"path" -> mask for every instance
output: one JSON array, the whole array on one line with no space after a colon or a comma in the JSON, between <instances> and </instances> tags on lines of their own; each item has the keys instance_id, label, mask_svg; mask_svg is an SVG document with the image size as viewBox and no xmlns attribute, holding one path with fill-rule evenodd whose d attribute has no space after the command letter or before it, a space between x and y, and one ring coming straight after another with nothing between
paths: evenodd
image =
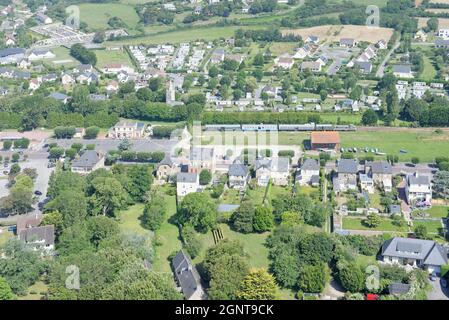
<instances>
[{"instance_id":1,"label":"path","mask_svg":"<svg viewBox=\"0 0 449 320\"><path fill-rule=\"evenodd\" d=\"M399 47L400 43L401 37L399 36L395 43L382 62L379 67L376 73L376 77L382 78L384 76L386 65L390 58L393 52Z\"/></svg>"}]
</instances>

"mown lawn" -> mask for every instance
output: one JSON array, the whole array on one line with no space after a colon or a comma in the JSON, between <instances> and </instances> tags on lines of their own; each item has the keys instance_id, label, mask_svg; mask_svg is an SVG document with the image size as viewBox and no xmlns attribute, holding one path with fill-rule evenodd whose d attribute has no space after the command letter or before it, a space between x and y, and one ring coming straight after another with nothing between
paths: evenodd
<instances>
[{"instance_id":1,"label":"mown lawn","mask_svg":"<svg viewBox=\"0 0 449 320\"><path fill-rule=\"evenodd\" d=\"M125 232L132 232L144 236L152 236L153 232L144 228L141 223L140 217L142 216L144 209L144 204L135 204L137 205L130 206L127 210L121 211L119 215L121 230Z\"/></svg>"},{"instance_id":2,"label":"mown lawn","mask_svg":"<svg viewBox=\"0 0 449 320\"><path fill-rule=\"evenodd\" d=\"M444 218L448 217L449 211L449 207L445 206L433 206L429 209L425 211L430 214L431 217L436 218Z\"/></svg>"},{"instance_id":3,"label":"mown lawn","mask_svg":"<svg viewBox=\"0 0 449 320\"><path fill-rule=\"evenodd\" d=\"M131 61L129 56L126 51L114 50L95 50L94 53L95 53L97 58L97 62L96 67L101 68L108 64L114 64L114 63L127 65L128 66L133 67L133 65Z\"/></svg>"},{"instance_id":4,"label":"mown lawn","mask_svg":"<svg viewBox=\"0 0 449 320\"><path fill-rule=\"evenodd\" d=\"M423 71L421 75L421 78L426 81L430 81L434 80L437 74L437 71L433 65L431 60L425 53L423 56Z\"/></svg>"},{"instance_id":5,"label":"mown lawn","mask_svg":"<svg viewBox=\"0 0 449 320\"><path fill-rule=\"evenodd\" d=\"M139 17L136 12L133 6L124 4L116 3L109 3L105 4L95 3L97 4L89 3L83 3L78 5L80 12L80 16L81 22L85 22L90 28L95 30L100 29L107 29L111 27L108 24L108 20L113 17L119 17L127 26L127 28L135 28L139 21Z\"/></svg>"},{"instance_id":6,"label":"mown lawn","mask_svg":"<svg viewBox=\"0 0 449 320\"><path fill-rule=\"evenodd\" d=\"M27 295L18 297L19 300L41 300L45 295L48 291L48 286L43 281L39 281L34 284L28 288L28 291Z\"/></svg>"},{"instance_id":7,"label":"mown lawn","mask_svg":"<svg viewBox=\"0 0 449 320\"><path fill-rule=\"evenodd\" d=\"M391 219L381 218L381 223L375 228L371 228L367 226L363 222L364 218L347 217L343 217L343 224L342 228L346 230L363 230L382 231L405 232L407 232L407 226L402 226L400 227L393 224Z\"/></svg>"},{"instance_id":8,"label":"mown lawn","mask_svg":"<svg viewBox=\"0 0 449 320\"><path fill-rule=\"evenodd\" d=\"M426 221L413 220L413 224L414 228L415 228L420 225L422 225L426 227L428 233L437 234L438 234L441 228L442 228L442 224L440 220Z\"/></svg>"}]
</instances>

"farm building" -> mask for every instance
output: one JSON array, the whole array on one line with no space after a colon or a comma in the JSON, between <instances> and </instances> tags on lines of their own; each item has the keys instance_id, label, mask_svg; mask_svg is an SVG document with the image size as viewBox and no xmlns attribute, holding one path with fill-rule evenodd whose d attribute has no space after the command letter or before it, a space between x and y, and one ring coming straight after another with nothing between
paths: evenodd
<instances>
[{"instance_id":1,"label":"farm building","mask_svg":"<svg viewBox=\"0 0 449 320\"><path fill-rule=\"evenodd\" d=\"M339 132L328 131L324 131L322 132L312 132L311 135L311 149L314 150L327 149L331 149L336 150L340 148L340 144L341 142Z\"/></svg>"}]
</instances>

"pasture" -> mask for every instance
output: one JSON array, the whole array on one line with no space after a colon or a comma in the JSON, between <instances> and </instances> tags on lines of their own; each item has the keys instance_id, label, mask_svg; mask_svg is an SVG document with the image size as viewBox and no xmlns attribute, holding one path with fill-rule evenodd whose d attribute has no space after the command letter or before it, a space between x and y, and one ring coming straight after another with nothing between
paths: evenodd
<instances>
[{"instance_id":1,"label":"pasture","mask_svg":"<svg viewBox=\"0 0 449 320\"><path fill-rule=\"evenodd\" d=\"M97 4L91 3L83 3L78 5L80 10L80 18L81 22L85 22L91 29L95 30L106 29L111 28L108 24L108 20L113 17L118 17L123 20L127 27L132 29L135 28L139 21L139 17L133 7L129 5L118 3Z\"/></svg>"}]
</instances>

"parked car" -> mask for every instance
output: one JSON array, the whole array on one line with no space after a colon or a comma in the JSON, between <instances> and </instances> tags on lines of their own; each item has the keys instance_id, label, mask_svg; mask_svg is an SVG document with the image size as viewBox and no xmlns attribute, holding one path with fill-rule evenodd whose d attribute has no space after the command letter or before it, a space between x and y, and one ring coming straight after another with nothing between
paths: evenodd
<instances>
[{"instance_id":1,"label":"parked car","mask_svg":"<svg viewBox=\"0 0 449 320\"><path fill-rule=\"evenodd\" d=\"M437 278L436 277L434 274L431 274L429 277L430 280L432 281L436 281Z\"/></svg>"},{"instance_id":2,"label":"parked car","mask_svg":"<svg viewBox=\"0 0 449 320\"><path fill-rule=\"evenodd\" d=\"M38 190L37 189L34 193L34 194L39 196L42 195L42 192Z\"/></svg>"}]
</instances>

